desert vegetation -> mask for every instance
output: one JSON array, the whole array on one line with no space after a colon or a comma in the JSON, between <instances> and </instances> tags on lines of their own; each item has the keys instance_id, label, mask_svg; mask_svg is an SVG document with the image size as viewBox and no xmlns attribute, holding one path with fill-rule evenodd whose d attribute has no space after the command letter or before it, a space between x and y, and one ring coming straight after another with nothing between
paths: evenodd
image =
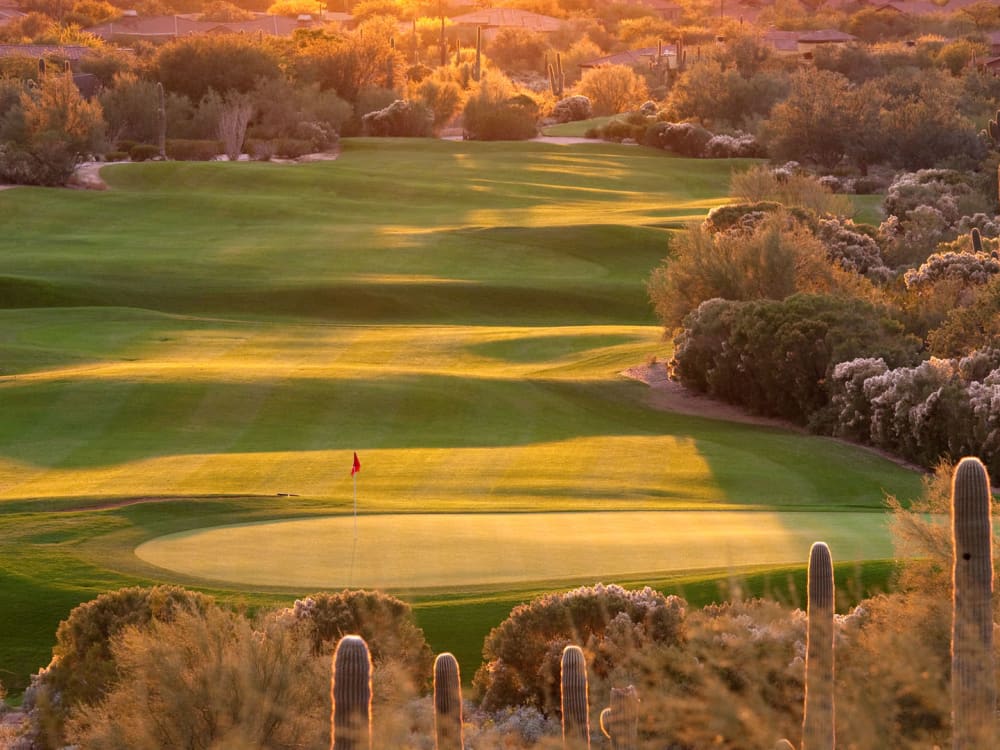
<instances>
[{"instance_id":1,"label":"desert vegetation","mask_svg":"<svg viewBox=\"0 0 1000 750\"><path fill-rule=\"evenodd\" d=\"M22 188L0 194L0 675L25 719L2 740L19 748L587 748L988 747L996 741L991 474L1000 472L1000 261L998 80L983 63L1000 20L991 4L915 15L775 2L744 23L712 5L683 0L669 20L645 5L527 1L503 9L547 14L547 30L462 23L458 7L391 0L346 4L350 19L316 3L147 3L137 13L224 24L270 20L273 32L191 34L129 44L89 25L134 23L113 3L23 1L23 14L0 26L0 41L54 45L0 59L0 181L40 186L64 185L83 161L104 162L105 193ZM738 423L684 413L679 401L739 406ZM583 145L524 144L542 131L591 138ZM789 35L826 29L787 55L770 29ZM337 161L280 165L322 151Z\"/></svg>"}]
</instances>

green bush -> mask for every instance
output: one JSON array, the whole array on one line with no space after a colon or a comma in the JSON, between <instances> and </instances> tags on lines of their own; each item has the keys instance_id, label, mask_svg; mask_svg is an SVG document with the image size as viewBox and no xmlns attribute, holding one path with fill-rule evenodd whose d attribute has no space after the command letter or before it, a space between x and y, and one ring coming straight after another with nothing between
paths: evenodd
<instances>
[{"instance_id":1,"label":"green bush","mask_svg":"<svg viewBox=\"0 0 1000 750\"><path fill-rule=\"evenodd\" d=\"M208 140L176 139L167 139L166 144L166 154L168 158L181 161L211 161L223 151L223 146L220 141Z\"/></svg>"},{"instance_id":2,"label":"green bush","mask_svg":"<svg viewBox=\"0 0 1000 750\"><path fill-rule=\"evenodd\" d=\"M110 162L125 161L129 159L129 153L124 151L116 150L109 151L104 154L104 160Z\"/></svg>"},{"instance_id":3,"label":"green bush","mask_svg":"<svg viewBox=\"0 0 1000 750\"><path fill-rule=\"evenodd\" d=\"M315 151L312 140L289 138L281 138L274 141L274 155L281 158L292 159L300 157Z\"/></svg>"},{"instance_id":4,"label":"green bush","mask_svg":"<svg viewBox=\"0 0 1000 750\"><path fill-rule=\"evenodd\" d=\"M132 161L141 162L157 157L159 154L159 147L149 144L137 144L130 149L129 156Z\"/></svg>"}]
</instances>

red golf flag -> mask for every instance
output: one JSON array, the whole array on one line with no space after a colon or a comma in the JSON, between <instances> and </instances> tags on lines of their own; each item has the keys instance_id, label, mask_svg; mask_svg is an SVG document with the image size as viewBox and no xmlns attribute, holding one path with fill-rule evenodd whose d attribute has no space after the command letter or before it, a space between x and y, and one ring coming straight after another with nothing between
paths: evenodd
<instances>
[{"instance_id":1,"label":"red golf flag","mask_svg":"<svg viewBox=\"0 0 1000 750\"><path fill-rule=\"evenodd\" d=\"M358 456L356 452L354 452L353 465L352 464L351 475L352 477L361 470L361 465Z\"/></svg>"}]
</instances>

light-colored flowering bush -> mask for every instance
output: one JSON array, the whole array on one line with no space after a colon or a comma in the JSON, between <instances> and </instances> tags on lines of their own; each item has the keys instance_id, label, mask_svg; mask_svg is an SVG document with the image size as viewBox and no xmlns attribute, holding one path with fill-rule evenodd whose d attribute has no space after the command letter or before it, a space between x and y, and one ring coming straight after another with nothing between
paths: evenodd
<instances>
[{"instance_id":1,"label":"light-colored flowering bush","mask_svg":"<svg viewBox=\"0 0 1000 750\"><path fill-rule=\"evenodd\" d=\"M909 290L919 290L946 279L958 282L964 286L982 285L989 281L992 277L1000 272L1000 262L987 253L959 252L943 252L932 254L919 268L908 270L903 277L906 285Z\"/></svg>"},{"instance_id":2,"label":"light-colored flowering bush","mask_svg":"<svg viewBox=\"0 0 1000 750\"><path fill-rule=\"evenodd\" d=\"M739 132L731 135L719 134L712 136L705 145L703 155L707 158L750 158L764 156L763 148L753 135L737 131Z\"/></svg>"},{"instance_id":3,"label":"light-colored flowering bush","mask_svg":"<svg viewBox=\"0 0 1000 750\"><path fill-rule=\"evenodd\" d=\"M887 368L882 359L861 358L840 363L833 370L831 378L831 407L837 434L867 442L929 467L943 459L977 454L994 473L1000 471L1000 350L982 350L962 358L928 360L914 367Z\"/></svg>"},{"instance_id":4,"label":"light-colored flowering bush","mask_svg":"<svg viewBox=\"0 0 1000 750\"><path fill-rule=\"evenodd\" d=\"M588 119L591 115L592 109L590 100L586 96L580 95L573 95L560 100L554 106L552 114L555 120L560 123L565 123Z\"/></svg>"},{"instance_id":5,"label":"light-colored flowering bush","mask_svg":"<svg viewBox=\"0 0 1000 750\"><path fill-rule=\"evenodd\" d=\"M826 248L830 260L845 270L864 275L874 280L885 281L890 276L890 271L884 264L878 244L874 238L864 233L849 219L832 218L819 220L817 235Z\"/></svg>"}]
</instances>

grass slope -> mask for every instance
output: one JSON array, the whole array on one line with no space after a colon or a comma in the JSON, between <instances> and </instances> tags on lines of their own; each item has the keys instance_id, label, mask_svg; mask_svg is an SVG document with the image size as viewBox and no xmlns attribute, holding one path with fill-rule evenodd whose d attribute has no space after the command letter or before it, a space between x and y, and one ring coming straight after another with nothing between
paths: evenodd
<instances>
[{"instance_id":1,"label":"grass slope","mask_svg":"<svg viewBox=\"0 0 1000 750\"><path fill-rule=\"evenodd\" d=\"M360 498L367 513L751 509L821 512L878 511L883 488L907 497L918 489L914 475L869 454L833 441L652 411L644 388L615 374L653 355L669 356L645 300L644 279L667 251L672 231L724 201L730 171L743 163L688 161L654 151L608 145L490 144L348 140L339 161L309 165L157 163L107 168L111 191L96 193L25 188L0 193L0 628L4 635L0 679L15 690L47 659L57 624L74 604L121 585L177 581L253 606L290 603L305 587L220 584L154 567L134 556L135 546L161 535L229 524L342 515L351 509L350 457L356 449L363 459ZM536 582L452 591L405 589L437 647L459 650L470 677L481 638ZM94 511L97 503L126 498L166 498L170 500Z\"/></svg>"}]
</instances>

